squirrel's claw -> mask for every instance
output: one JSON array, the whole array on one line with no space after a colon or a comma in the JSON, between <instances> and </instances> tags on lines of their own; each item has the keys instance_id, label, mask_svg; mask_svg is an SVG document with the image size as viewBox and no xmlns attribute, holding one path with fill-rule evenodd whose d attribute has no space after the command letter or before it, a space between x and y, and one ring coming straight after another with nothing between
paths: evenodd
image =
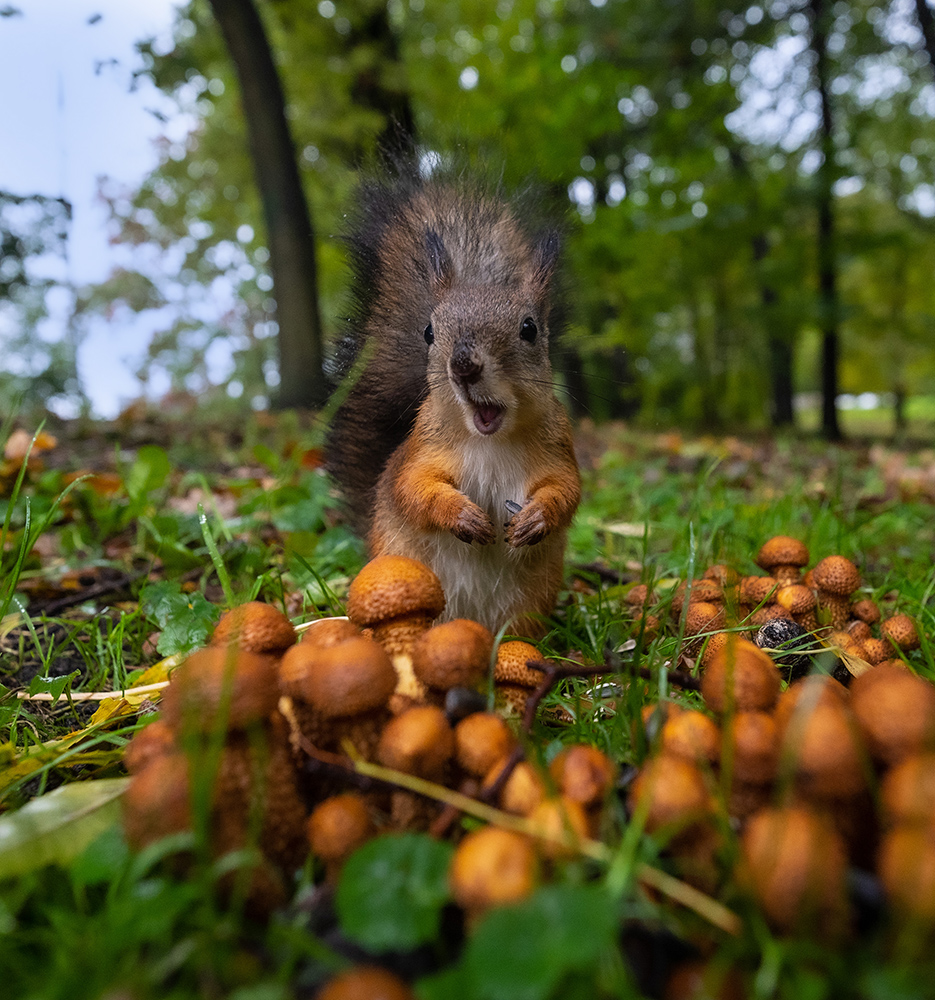
<instances>
[{"instance_id":1,"label":"squirrel's claw","mask_svg":"<svg viewBox=\"0 0 935 1000\"><path fill-rule=\"evenodd\" d=\"M473 504L463 508L451 532L461 540L469 544L475 541L483 545L495 541L496 534L490 519L482 509Z\"/></svg>"},{"instance_id":2,"label":"squirrel's claw","mask_svg":"<svg viewBox=\"0 0 935 1000\"><path fill-rule=\"evenodd\" d=\"M510 519L506 534L506 542L514 548L536 544L544 538L549 531L544 512L538 504L530 503Z\"/></svg>"}]
</instances>

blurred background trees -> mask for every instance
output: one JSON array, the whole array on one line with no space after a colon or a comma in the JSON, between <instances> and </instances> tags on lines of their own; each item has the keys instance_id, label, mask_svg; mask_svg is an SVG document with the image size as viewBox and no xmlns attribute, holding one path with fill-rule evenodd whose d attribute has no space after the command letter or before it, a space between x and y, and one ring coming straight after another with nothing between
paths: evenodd
<instances>
[{"instance_id":1,"label":"blurred background trees","mask_svg":"<svg viewBox=\"0 0 935 1000\"><path fill-rule=\"evenodd\" d=\"M224 355L222 398L314 404L319 401L317 361L302 361L308 393L283 383L279 357L302 329L283 312L287 283L314 276L326 355L341 330L346 272L338 234L359 168L390 147L397 132L413 135L428 153L459 148L515 185L531 175L566 202L573 220L567 252L574 306L560 361L572 408L579 413L718 428L790 425L803 394L823 394L822 430L837 437L839 393L884 393L903 422L908 400L935 387L935 67L927 0L776 0L734 5L698 0L252 0L265 32L280 77L281 104L308 209L301 225L313 238L314 263L288 272L270 232L270 195L250 158L249 106L214 12L232 5L195 0L178 11L171 52L141 42L142 69L195 123L184 143L166 142L161 164L136 191L105 190L121 240L146 250L147 266L80 293L79 313L157 310L174 303L146 361L171 372L176 386L209 385L212 356Z\"/></svg>"}]
</instances>

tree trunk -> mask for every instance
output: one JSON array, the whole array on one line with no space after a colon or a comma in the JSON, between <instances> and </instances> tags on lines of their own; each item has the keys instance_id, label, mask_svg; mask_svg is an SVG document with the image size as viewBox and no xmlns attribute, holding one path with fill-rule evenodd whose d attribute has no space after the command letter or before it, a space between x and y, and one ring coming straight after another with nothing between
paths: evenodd
<instances>
[{"instance_id":1,"label":"tree trunk","mask_svg":"<svg viewBox=\"0 0 935 1000\"><path fill-rule=\"evenodd\" d=\"M827 0L808 0L812 18L810 45L815 55L815 79L820 101L821 119L819 136L822 161L817 172L817 245L820 325L822 341L822 433L828 440L840 440L842 436L837 411L839 348L839 309L837 285L837 264L835 250L835 222L832 187L834 172L833 122L828 87L829 73L827 49L828 19Z\"/></svg>"},{"instance_id":2,"label":"tree trunk","mask_svg":"<svg viewBox=\"0 0 935 1000\"><path fill-rule=\"evenodd\" d=\"M915 5L918 22L923 35L925 48L927 52L932 70L935 71L935 15L925 0L915 0Z\"/></svg>"},{"instance_id":3,"label":"tree trunk","mask_svg":"<svg viewBox=\"0 0 935 1000\"><path fill-rule=\"evenodd\" d=\"M276 402L279 407L315 408L328 396L323 368L321 324L318 306L316 252L311 218L297 166L295 150L286 117L284 95L262 22L252 0L209 0L225 40L239 80L255 175L263 206L277 309L280 382Z\"/></svg>"},{"instance_id":4,"label":"tree trunk","mask_svg":"<svg viewBox=\"0 0 935 1000\"><path fill-rule=\"evenodd\" d=\"M794 390L793 369L793 345L790 337L778 329L773 315L778 299L778 295L772 284L760 279L760 297L763 308L770 368L771 408L770 419L774 429L794 427L794 415L793 394ZM766 257L769 251L768 238L762 233L754 236L752 241L754 261L758 264Z\"/></svg>"}]
</instances>

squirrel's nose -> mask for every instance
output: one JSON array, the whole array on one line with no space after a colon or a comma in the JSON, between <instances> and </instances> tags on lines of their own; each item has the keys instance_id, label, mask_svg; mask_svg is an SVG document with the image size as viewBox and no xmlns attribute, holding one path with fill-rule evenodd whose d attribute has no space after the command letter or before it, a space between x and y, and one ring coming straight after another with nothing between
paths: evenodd
<instances>
[{"instance_id":1,"label":"squirrel's nose","mask_svg":"<svg viewBox=\"0 0 935 1000\"><path fill-rule=\"evenodd\" d=\"M468 348L460 347L455 350L451 357L449 364L451 373L465 384L474 384L480 379L484 366L475 360Z\"/></svg>"}]
</instances>

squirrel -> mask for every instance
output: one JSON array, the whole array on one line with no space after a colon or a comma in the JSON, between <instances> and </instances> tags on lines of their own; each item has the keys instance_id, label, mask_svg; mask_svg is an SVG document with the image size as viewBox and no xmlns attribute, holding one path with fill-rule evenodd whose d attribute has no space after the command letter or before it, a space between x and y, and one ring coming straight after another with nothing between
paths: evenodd
<instances>
[{"instance_id":1,"label":"squirrel","mask_svg":"<svg viewBox=\"0 0 935 1000\"><path fill-rule=\"evenodd\" d=\"M356 380L335 413L326 442L326 466L344 494L354 528L367 538L370 555L397 554L416 558L435 570L446 594L446 618L474 618L496 633L502 626L531 638L543 634L542 618L553 611L562 579L566 535L580 499L580 479L568 417L554 393L549 352L550 322L557 313L558 230L527 224L536 206L510 200L462 178L447 179L410 170L365 181L346 239L353 273L354 311L338 355L339 370L355 369Z\"/></svg>"}]
</instances>

